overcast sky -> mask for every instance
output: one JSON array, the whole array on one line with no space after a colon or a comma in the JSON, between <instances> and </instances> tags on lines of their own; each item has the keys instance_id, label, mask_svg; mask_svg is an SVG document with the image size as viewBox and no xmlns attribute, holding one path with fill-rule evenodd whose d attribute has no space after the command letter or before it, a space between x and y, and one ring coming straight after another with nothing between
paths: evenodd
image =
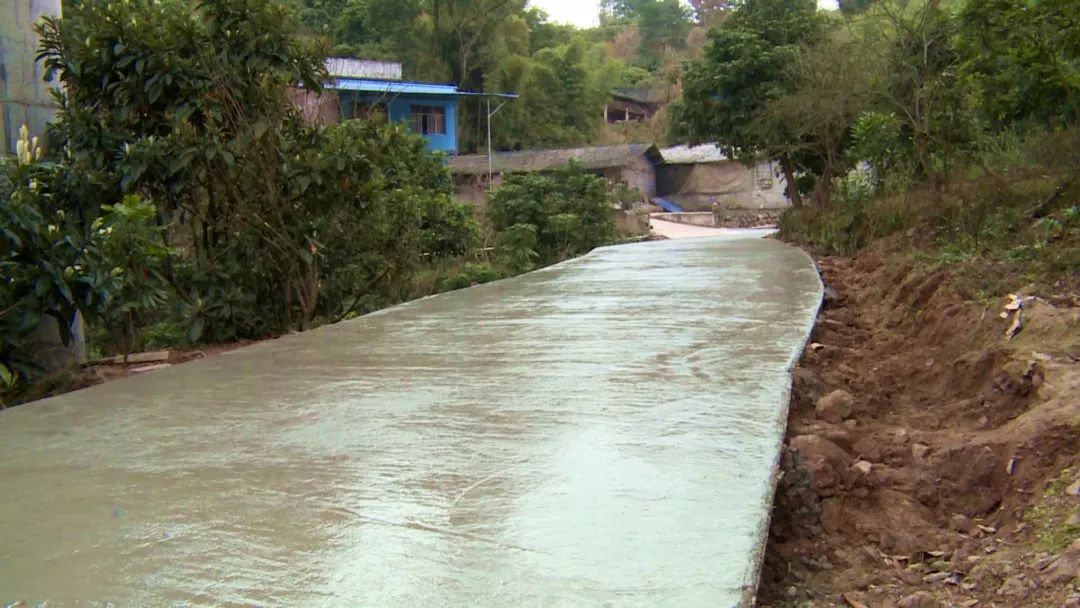
<instances>
[{"instance_id":1,"label":"overcast sky","mask_svg":"<svg viewBox=\"0 0 1080 608\"><path fill-rule=\"evenodd\" d=\"M584 27L597 24L599 0L530 0L530 4L546 11L554 22L570 23L580 27ZM824 8L836 9L838 0L818 0L818 5Z\"/></svg>"}]
</instances>

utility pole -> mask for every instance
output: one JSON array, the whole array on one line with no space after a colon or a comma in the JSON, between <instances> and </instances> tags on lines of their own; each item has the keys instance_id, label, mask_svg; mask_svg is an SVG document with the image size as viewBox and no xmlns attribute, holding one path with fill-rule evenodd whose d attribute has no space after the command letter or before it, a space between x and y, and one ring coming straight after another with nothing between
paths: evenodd
<instances>
[{"instance_id":1,"label":"utility pole","mask_svg":"<svg viewBox=\"0 0 1080 608\"><path fill-rule=\"evenodd\" d=\"M491 133L491 118L496 113L508 102L504 101L497 106L493 112L491 108L491 96L486 96L487 116L487 145L488 167L488 188L492 187L493 171L493 159Z\"/></svg>"}]
</instances>

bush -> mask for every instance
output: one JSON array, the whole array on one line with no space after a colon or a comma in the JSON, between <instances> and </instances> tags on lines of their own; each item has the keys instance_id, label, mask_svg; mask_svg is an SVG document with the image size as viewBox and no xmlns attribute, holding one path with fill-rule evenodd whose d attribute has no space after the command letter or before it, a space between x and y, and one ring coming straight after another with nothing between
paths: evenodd
<instances>
[{"instance_id":1,"label":"bush","mask_svg":"<svg viewBox=\"0 0 1080 608\"><path fill-rule=\"evenodd\" d=\"M490 282L500 278L499 274L491 265L484 263L467 263L460 272L447 278L443 281L441 286L443 290L454 290Z\"/></svg>"},{"instance_id":2,"label":"bush","mask_svg":"<svg viewBox=\"0 0 1080 608\"><path fill-rule=\"evenodd\" d=\"M498 250L499 254L499 263L507 274L512 275L528 272L536 267L536 261L539 256L537 250L537 228L531 224L514 224L499 234Z\"/></svg>"},{"instance_id":3,"label":"bush","mask_svg":"<svg viewBox=\"0 0 1080 608\"><path fill-rule=\"evenodd\" d=\"M126 356L140 345L141 325L149 320L153 314L163 308L170 296L167 290L168 286L162 272L172 254L171 250L161 244L161 228L154 224L155 210L154 205L130 194L120 204L102 206L105 231L102 247L104 259L116 281L116 288L103 310L104 325L110 335L111 346Z\"/></svg>"},{"instance_id":4,"label":"bush","mask_svg":"<svg viewBox=\"0 0 1080 608\"><path fill-rule=\"evenodd\" d=\"M588 251L598 246L613 243L616 233L610 210L618 204L606 179L585 172L579 165L572 164L551 174L523 174L507 176L501 187L491 193L487 215L496 231L513 233L500 237L501 247L512 249L507 255L509 268L528 268L533 257L541 264L550 264ZM527 255L530 250L535 256Z\"/></svg>"},{"instance_id":5,"label":"bush","mask_svg":"<svg viewBox=\"0 0 1080 608\"><path fill-rule=\"evenodd\" d=\"M24 126L18 145L18 155L12 159L0 159L0 314L0 404L5 403L19 386L38 377L42 373L30 349L29 338L47 316L55 319L64 344L71 340L70 329L76 314L81 312L88 321L94 321L102 311L118 285L102 252L102 243L107 231L99 225L90 226L81 221L79 215L66 209L59 185L64 179L64 168L41 161L42 153L35 139L30 141Z\"/></svg>"}]
</instances>

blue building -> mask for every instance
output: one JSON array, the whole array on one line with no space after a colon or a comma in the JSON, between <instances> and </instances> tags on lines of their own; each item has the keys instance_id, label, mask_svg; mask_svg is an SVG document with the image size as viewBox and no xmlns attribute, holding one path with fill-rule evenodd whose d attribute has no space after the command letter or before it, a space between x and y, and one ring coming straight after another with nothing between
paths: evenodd
<instances>
[{"instance_id":1,"label":"blue building","mask_svg":"<svg viewBox=\"0 0 1080 608\"><path fill-rule=\"evenodd\" d=\"M383 117L391 122L404 122L412 132L422 135L427 141L427 148L432 151L440 151L452 154L457 154L456 124L458 96L457 86L401 81L388 81L338 77L326 88L338 91L339 113L342 119Z\"/></svg>"},{"instance_id":2,"label":"blue building","mask_svg":"<svg viewBox=\"0 0 1080 608\"><path fill-rule=\"evenodd\" d=\"M456 133L458 99L461 94L454 85L413 82L401 80L401 64L396 62L362 60L347 58L329 58L326 63L327 70L333 79L325 88L336 93L337 108L330 108L329 117L320 109L323 121L367 117L403 123L413 132L422 135L427 141L427 148L432 151L441 151L452 155L458 152Z\"/></svg>"}]
</instances>

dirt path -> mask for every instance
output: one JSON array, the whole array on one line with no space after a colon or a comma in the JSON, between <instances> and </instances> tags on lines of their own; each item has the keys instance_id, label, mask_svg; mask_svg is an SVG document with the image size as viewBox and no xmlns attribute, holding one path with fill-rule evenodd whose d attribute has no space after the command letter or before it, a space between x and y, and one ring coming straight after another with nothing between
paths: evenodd
<instances>
[{"instance_id":1,"label":"dirt path","mask_svg":"<svg viewBox=\"0 0 1080 608\"><path fill-rule=\"evenodd\" d=\"M1003 336L1012 320L999 318L1003 300L982 304L962 301L951 288L947 271L923 269L870 250L853 259L825 259L819 261L827 296L808 347L795 371L787 440L758 605L776 607L918 608L971 607L1080 607L1080 396L1080 310L1028 301L1022 331L1011 341Z\"/></svg>"}]
</instances>

